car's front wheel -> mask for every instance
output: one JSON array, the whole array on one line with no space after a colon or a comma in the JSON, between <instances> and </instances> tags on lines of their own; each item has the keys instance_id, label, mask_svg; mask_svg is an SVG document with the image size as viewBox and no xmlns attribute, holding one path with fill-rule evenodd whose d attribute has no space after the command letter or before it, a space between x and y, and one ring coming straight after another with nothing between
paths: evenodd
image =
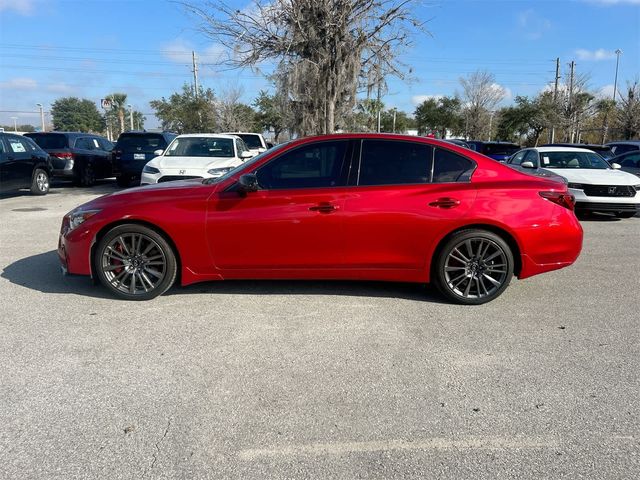
<instances>
[{"instance_id":1,"label":"car's front wheel","mask_svg":"<svg viewBox=\"0 0 640 480\"><path fill-rule=\"evenodd\" d=\"M458 232L451 236L439 250L433 264L432 274L435 285L444 296L454 302L462 304L475 305L483 304L497 298L508 286L512 278L514 270L514 261L513 254L508 244L501 237L490 231L475 229L470 229Z\"/></svg>"},{"instance_id":2,"label":"car's front wheel","mask_svg":"<svg viewBox=\"0 0 640 480\"><path fill-rule=\"evenodd\" d=\"M136 224L124 224L111 229L99 242L95 251L94 264L96 275L102 284L118 297L129 300L148 300L156 297L167 291L175 281L177 273L177 263L175 254L172 248L165 238L154 230L145 226Z\"/></svg>"}]
</instances>

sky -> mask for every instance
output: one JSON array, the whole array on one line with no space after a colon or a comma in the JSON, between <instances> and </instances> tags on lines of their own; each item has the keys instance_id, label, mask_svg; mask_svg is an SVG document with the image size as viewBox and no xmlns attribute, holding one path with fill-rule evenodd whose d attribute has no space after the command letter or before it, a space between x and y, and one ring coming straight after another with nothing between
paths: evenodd
<instances>
[{"instance_id":1,"label":"sky","mask_svg":"<svg viewBox=\"0 0 640 480\"><path fill-rule=\"evenodd\" d=\"M42 103L46 112L57 98L68 96L87 98L97 103L110 92L125 92L134 109L146 115L148 129L159 125L148 102L180 90L184 83L192 84L191 52L195 51L199 59L200 83L218 93L240 86L243 101L250 104L261 89L271 89L263 74L270 71L271 65L264 65L256 70L232 70L215 64L220 58L220 46L199 31L198 23L179 3L165 0L0 0L0 124L12 125L15 116L18 124L40 125L37 103ZM553 83L556 57L560 57L562 74L566 73L572 60L576 62L576 74L588 74L590 88L604 96L612 96L616 62L615 49L621 50L618 78L618 87L640 77L640 0L427 0L413 10L425 22L428 32L414 37L413 45L400 55L411 71L406 80L390 79L388 91L382 99L385 105L412 113L420 102L433 96L452 95L460 90L459 78L480 69L494 72L497 83L506 90L505 106L517 95L533 96ZM251 0L227 1L242 10Z\"/></svg>"}]
</instances>

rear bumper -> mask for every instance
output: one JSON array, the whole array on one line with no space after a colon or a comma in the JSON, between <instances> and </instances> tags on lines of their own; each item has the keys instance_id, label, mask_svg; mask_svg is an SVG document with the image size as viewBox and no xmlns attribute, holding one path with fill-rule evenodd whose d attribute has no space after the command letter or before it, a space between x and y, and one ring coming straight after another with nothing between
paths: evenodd
<instances>
[{"instance_id":1,"label":"rear bumper","mask_svg":"<svg viewBox=\"0 0 640 480\"><path fill-rule=\"evenodd\" d=\"M149 160L137 160L123 161L121 160L114 163L115 175L123 177L127 177L133 179L139 179L141 176L143 168L147 164Z\"/></svg>"}]
</instances>

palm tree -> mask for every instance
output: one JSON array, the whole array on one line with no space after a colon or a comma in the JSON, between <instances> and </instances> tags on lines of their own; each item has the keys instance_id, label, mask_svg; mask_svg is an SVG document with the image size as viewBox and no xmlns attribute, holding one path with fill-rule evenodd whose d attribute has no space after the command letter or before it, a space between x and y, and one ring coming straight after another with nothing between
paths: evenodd
<instances>
[{"instance_id":1,"label":"palm tree","mask_svg":"<svg viewBox=\"0 0 640 480\"><path fill-rule=\"evenodd\" d=\"M125 128L125 114L127 102L127 94L123 93L111 93L105 98L111 101L111 110L116 112L119 120L120 126L120 132L124 132Z\"/></svg>"}]
</instances>

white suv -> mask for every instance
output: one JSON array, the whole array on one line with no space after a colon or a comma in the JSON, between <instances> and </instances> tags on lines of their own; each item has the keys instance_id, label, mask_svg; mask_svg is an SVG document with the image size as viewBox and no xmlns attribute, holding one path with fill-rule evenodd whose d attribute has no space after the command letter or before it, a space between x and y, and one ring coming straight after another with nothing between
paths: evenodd
<instances>
[{"instance_id":1,"label":"white suv","mask_svg":"<svg viewBox=\"0 0 640 480\"><path fill-rule=\"evenodd\" d=\"M570 193L574 195L576 200L576 212L607 212L612 213L621 218L630 218L638 213L640 206L640 182L637 176L619 170L621 165L607 163L602 157L588 149L568 147L539 147L524 149L516 153L508 160L507 164L522 171L538 175L545 175L553 174L561 176L567 181Z\"/></svg>"}]
</instances>

